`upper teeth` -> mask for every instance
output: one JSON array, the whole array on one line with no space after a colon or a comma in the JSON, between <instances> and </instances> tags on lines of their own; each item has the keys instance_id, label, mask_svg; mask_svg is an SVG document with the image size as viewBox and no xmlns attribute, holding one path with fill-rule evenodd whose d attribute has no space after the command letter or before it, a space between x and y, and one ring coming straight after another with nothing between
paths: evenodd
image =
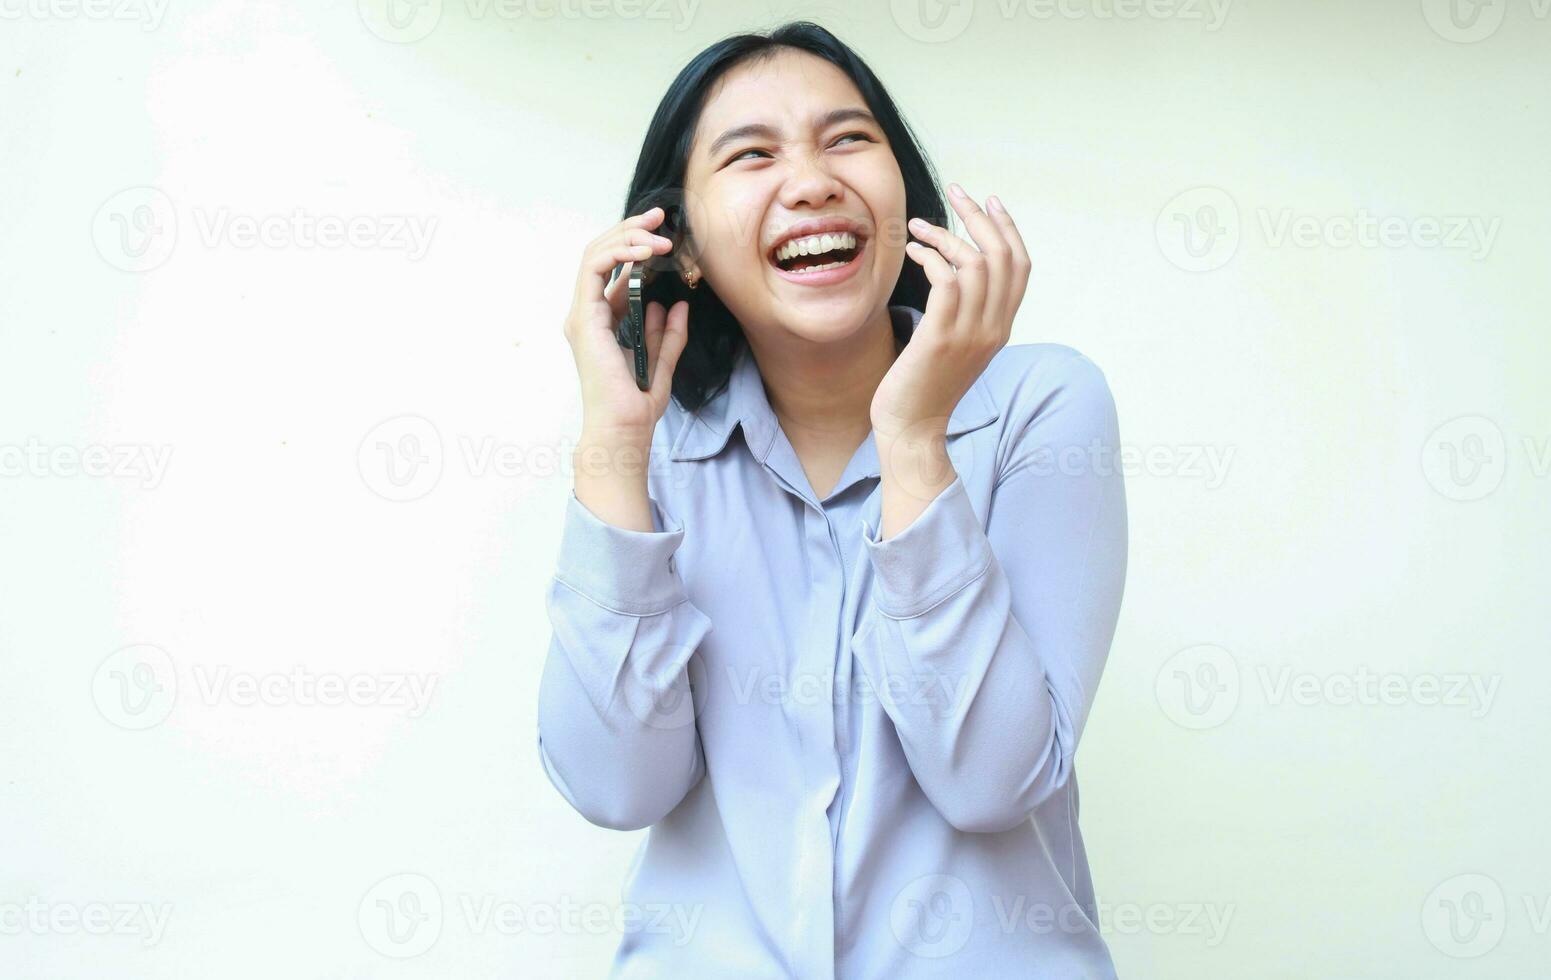
<instances>
[{"instance_id":1,"label":"upper teeth","mask_svg":"<svg viewBox=\"0 0 1551 980\"><path fill-rule=\"evenodd\" d=\"M783 261L799 255L816 255L836 250L853 248L857 245L855 236L850 232L830 233L795 239L787 242L778 249L775 256L777 261Z\"/></svg>"}]
</instances>

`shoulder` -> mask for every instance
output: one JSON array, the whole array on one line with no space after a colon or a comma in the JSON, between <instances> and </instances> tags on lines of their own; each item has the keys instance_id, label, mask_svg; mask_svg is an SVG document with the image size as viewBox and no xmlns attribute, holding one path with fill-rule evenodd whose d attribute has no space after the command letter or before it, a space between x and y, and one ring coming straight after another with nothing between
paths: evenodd
<instances>
[{"instance_id":1,"label":"shoulder","mask_svg":"<svg viewBox=\"0 0 1551 980\"><path fill-rule=\"evenodd\" d=\"M1009 344L998 352L984 371L982 379L1003 420L1004 428L1019 428L1042 416L1058 412L1078 416L1092 422L1114 422L1115 403L1107 378L1098 364L1076 348L1058 343Z\"/></svg>"}]
</instances>

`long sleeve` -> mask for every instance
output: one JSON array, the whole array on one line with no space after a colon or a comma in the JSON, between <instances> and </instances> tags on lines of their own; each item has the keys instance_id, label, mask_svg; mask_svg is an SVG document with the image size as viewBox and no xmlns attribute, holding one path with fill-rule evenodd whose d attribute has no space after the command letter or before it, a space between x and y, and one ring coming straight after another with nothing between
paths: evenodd
<instances>
[{"instance_id":1,"label":"long sleeve","mask_svg":"<svg viewBox=\"0 0 1551 980\"><path fill-rule=\"evenodd\" d=\"M604 523L571 493L568 498L558 563L545 600L553 631L540 685L538 718L540 758L550 780L571 805L592 823L615 829L637 829L651 825L673 810L705 772L689 681L689 660L711 627L710 619L691 603L672 561L685 532L651 499L655 532L628 530Z\"/></svg>"},{"instance_id":2,"label":"long sleeve","mask_svg":"<svg viewBox=\"0 0 1551 980\"><path fill-rule=\"evenodd\" d=\"M945 819L964 832L997 832L1013 828L1066 783L1117 623L1126 569L1127 522L1122 473L1118 470L1118 428L1112 396L1100 368L1076 353L1058 365L1055 387L1024 401L1035 406L1017 424L992 493L986 527L981 527L962 479L957 477L907 528L883 542L865 519L863 541L875 573L875 589L853 638L853 649L882 698L919 786Z\"/></svg>"}]
</instances>

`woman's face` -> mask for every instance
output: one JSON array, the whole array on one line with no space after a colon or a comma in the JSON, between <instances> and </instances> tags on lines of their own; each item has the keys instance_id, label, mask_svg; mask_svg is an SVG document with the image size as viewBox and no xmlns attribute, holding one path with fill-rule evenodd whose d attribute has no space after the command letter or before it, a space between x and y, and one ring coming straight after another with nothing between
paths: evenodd
<instances>
[{"instance_id":1,"label":"woman's face","mask_svg":"<svg viewBox=\"0 0 1551 980\"><path fill-rule=\"evenodd\" d=\"M844 73L824 59L793 49L782 49L767 60L749 62L727 71L712 91L698 122L687 171L686 203L699 272L752 338L768 338L784 331L818 343L851 337L885 309L904 262L905 188L901 171L880 125L871 116L858 89ZM798 224L820 218L840 225L815 243ZM778 250L795 232L807 255Z\"/></svg>"}]
</instances>

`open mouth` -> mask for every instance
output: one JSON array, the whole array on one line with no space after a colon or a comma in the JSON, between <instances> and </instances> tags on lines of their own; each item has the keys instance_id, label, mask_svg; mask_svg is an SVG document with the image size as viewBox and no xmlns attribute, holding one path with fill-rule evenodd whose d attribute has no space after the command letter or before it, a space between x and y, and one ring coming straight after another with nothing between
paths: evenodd
<instances>
[{"instance_id":1,"label":"open mouth","mask_svg":"<svg viewBox=\"0 0 1551 980\"><path fill-rule=\"evenodd\" d=\"M768 257L772 265L784 272L796 275L811 275L845 267L858 257L867 242L864 237L848 231L808 236L791 240L774 249Z\"/></svg>"}]
</instances>

